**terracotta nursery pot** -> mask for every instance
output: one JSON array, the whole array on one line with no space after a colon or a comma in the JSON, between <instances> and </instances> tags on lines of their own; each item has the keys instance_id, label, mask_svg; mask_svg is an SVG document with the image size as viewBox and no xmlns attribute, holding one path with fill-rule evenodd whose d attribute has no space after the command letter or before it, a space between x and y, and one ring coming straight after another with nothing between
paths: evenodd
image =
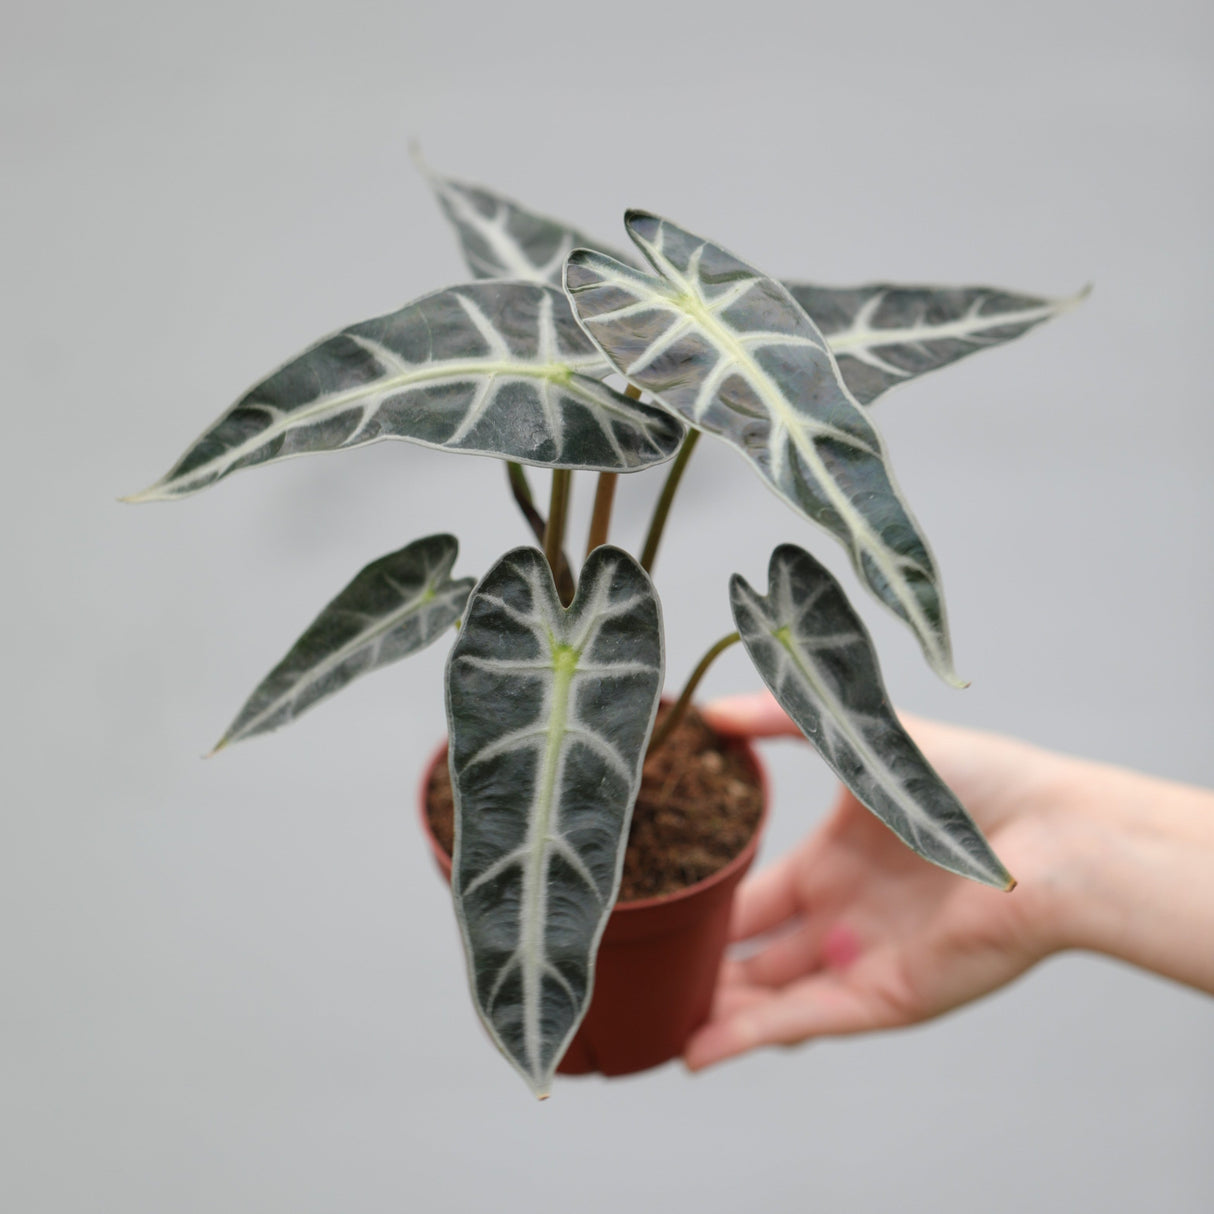
<instances>
[{"instance_id":1,"label":"terracotta nursery pot","mask_svg":"<svg viewBox=\"0 0 1214 1214\"><path fill-rule=\"evenodd\" d=\"M754 832L742 851L718 871L694 884L667 895L617 903L610 916L597 955L592 1003L558 1068L558 1073L621 1075L648 1069L679 1056L692 1033L707 1020L726 943L734 892L754 860L769 806L766 773L753 748L743 740L726 739L722 743L742 755L762 796L762 811ZM423 829L441 874L450 882L452 861L432 829L426 804L432 771L447 760L447 746L444 741L427 764L421 785L420 808Z\"/></svg>"}]
</instances>

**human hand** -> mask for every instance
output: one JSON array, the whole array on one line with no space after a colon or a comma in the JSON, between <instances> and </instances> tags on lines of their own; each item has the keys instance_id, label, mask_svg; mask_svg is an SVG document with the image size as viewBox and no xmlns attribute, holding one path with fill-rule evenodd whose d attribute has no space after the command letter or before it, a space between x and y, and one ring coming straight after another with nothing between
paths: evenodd
<instances>
[{"instance_id":1,"label":"human hand","mask_svg":"<svg viewBox=\"0 0 1214 1214\"><path fill-rule=\"evenodd\" d=\"M904 717L904 723L927 758L962 801L1020 884L1010 895L955 876L918 857L846 790L842 790L830 818L797 848L741 887L730 931L734 942L758 941L757 952L724 964L710 1020L690 1039L685 1062L694 1071L759 1046L906 1025L933 1017L1004 985L1064 942L1049 904L1058 879L1052 865L1067 825L1051 816L1053 786L1065 778L1067 760L1014 740ZM705 717L721 732L757 737L801 734L769 694L719 701L705 710Z\"/></svg>"}]
</instances>

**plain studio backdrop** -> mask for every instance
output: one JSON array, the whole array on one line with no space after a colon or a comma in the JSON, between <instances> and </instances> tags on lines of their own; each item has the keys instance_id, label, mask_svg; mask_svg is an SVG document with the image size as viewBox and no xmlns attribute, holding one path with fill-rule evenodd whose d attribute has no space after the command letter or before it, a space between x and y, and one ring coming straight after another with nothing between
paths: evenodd
<instances>
[{"instance_id":1,"label":"plain studio backdrop","mask_svg":"<svg viewBox=\"0 0 1214 1214\"><path fill-rule=\"evenodd\" d=\"M760 582L776 542L805 542L839 573L876 636L891 693L902 707L1203 784L1214 784L1211 525L1211 12L1205 3L892 4L566 4L6 3L0 52L3 97L4 661L0 955L0 1208L14 1214L636 1210L1208 1211L1214 1190L1214 1008L1209 999L1097 957L1060 955L992 999L911 1031L764 1052L692 1078L676 1064L626 1081L566 1081L540 1106L485 1040L470 1007L448 897L422 846L415 813L418 772L442 734L442 646L356 684L288 729L200 762L246 694L323 604L368 560L439 529L461 537L460 574L478 574L525 535L495 463L391 443L244 472L182 503L122 507L253 381L321 335L466 276L453 239L406 151L415 136L439 171L487 183L617 244L625 206L658 210L789 279L993 284L1054 296L1096 285L1085 305L1022 339L894 392L873 410L944 575L964 693L932 676L907 631L859 591L837 545L797 521L724 446L700 444L655 572L665 602L671 682L730 624L724 585L734 570ZM807 746L767 746L776 792L766 857L786 849L822 816L833 782ZM635 546L661 475L621 481L615 536ZM708 694L758 686L737 650L713 669ZM592 482L578 479L574 517L585 521Z\"/></svg>"}]
</instances>

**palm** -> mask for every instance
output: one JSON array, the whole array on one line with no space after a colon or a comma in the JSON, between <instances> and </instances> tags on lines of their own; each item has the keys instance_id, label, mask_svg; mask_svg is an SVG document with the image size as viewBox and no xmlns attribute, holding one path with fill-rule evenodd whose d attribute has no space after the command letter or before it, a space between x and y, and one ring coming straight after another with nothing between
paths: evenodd
<instances>
[{"instance_id":1,"label":"palm","mask_svg":"<svg viewBox=\"0 0 1214 1214\"><path fill-rule=\"evenodd\" d=\"M1002 985L1049 951L1030 929L1025 907L1035 894L1024 887L1010 896L949 874L918 858L849 794L843 791L829 820L795 850L743 887L731 932L736 941L756 941L759 947L746 958L725 963L711 1022L691 1041L688 1064L699 1067L756 1046L907 1024L933 1016ZM1009 750L1005 742L921 722L913 731L929 757L972 812L1009 869L1025 875L1035 867L1035 827L1015 810L1032 789L1021 747Z\"/></svg>"}]
</instances>

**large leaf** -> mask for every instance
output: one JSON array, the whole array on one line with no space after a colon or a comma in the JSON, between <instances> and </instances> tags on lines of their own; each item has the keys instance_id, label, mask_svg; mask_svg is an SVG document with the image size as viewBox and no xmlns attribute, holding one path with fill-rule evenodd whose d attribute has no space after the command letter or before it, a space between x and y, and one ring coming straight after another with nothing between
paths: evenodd
<instances>
[{"instance_id":1,"label":"large leaf","mask_svg":"<svg viewBox=\"0 0 1214 1214\"><path fill-rule=\"evenodd\" d=\"M629 554L605 545L588 556L572 606L561 608L545 560L535 548L508 552L478 585L448 665L447 697L456 819L453 888L477 1010L494 1040L539 1096L546 1095L555 1068L589 1005L596 949L618 889L628 825L662 683L663 661L659 603L648 578Z\"/></svg>"},{"instance_id":2,"label":"large leaf","mask_svg":"<svg viewBox=\"0 0 1214 1214\"><path fill-rule=\"evenodd\" d=\"M812 557L793 545L782 545L771 555L768 596L761 596L738 574L730 582L731 605L739 632L754 665L781 705L853 794L918 854L950 871L1007 890L1015 883L959 801L932 768L899 723L888 700L870 637L833 576Z\"/></svg>"},{"instance_id":3,"label":"large leaf","mask_svg":"<svg viewBox=\"0 0 1214 1214\"><path fill-rule=\"evenodd\" d=\"M648 275L592 251L576 250L567 263L566 287L583 327L621 373L694 426L736 445L770 486L796 510L826 528L846 546L859 575L877 597L912 626L932 667L955 684L943 599L931 554L894 482L880 437L866 414L845 387L821 333L784 287L715 245L651 214L633 211L625 217L629 234L661 277Z\"/></svg>"},{"instance_id":4,"label":"large leaf","mask_svg":"<svg viewBox=\"0 0 1214 1214\"><path fill-rule=\"evenodd\" d=\"M574 248L585 247L619 254L568 225L533 212L510 199L487 188L436 175L428 168L415 149L414 158L426 176L446 216L458 234L467 265L477 278L507 278L545 282L559 287L566 257Z\"/></svg>"},{"instance_id":5,"label":"large leaf","mask_svg":"<svg viewBox=\"0 0 1214 1214\"><path fill-rule=\"evenodd\" d=\"M547 466L627 472L661 462L673 455L683 429L662 410L638 403L598 381L612 370L579 329L560 290L535 283L484 282L453 287L428 295L389 315L354 325L318 343L256 385L196 441L163 479L130 501L176 498L204 488L237 469L310 452L339 450L387 438L404 439L427 446Z\"/></svg>"},{"instance_id":6,"label":"large leaf","mask_svg":"<svg viewBox=\"0 0 1214 1214\"><path fill-rule=\"evenodd\" d=\"M475 581L470 578L452 580L450 574L459 549L455 536L440 534L420 539L367 565L317 616L278 665L258 685L215 748L216 752L233 742L278 728L292 721L317 702L339 691L355 678L410 655L427 646L460 618Z\"/></svg>"},{"instance_id":7,"label":"large leaf","mask_svg":"<svg viewBox=\"0 0 1214 1214\"><path fill-rule=\"evenodd\" d=\"M1078 305L1088 292L1064 299L1050 299L983 287L900 286L882 283L850 288L831 288L787 281L787 289L825 335L847 387L861 404L868 405L889 389L986 348L1012 340L1037 325Z\"/></svg>"},{"instance_id":8,"label":"large leaf","mask_svg":"<svg viewBox=\"0 0 1214 1214\"><path fill-rule=\"evenodd\" d=\"M984 287L949 287L876 283L846 289L785 280L784 285L826 337L847 387L861 404L868 405L889 389L983 349L1012 340L1040 323L1076 306L1088 292L1064 299L1051 299ZM415 157L460 238L467 264L475 276L534 279L559 284L564 256L576 247L591 248L629 264L631 259L559 220L547 218L490 189L436 176L415 152Z\"/></svg>"}]
</instances>

